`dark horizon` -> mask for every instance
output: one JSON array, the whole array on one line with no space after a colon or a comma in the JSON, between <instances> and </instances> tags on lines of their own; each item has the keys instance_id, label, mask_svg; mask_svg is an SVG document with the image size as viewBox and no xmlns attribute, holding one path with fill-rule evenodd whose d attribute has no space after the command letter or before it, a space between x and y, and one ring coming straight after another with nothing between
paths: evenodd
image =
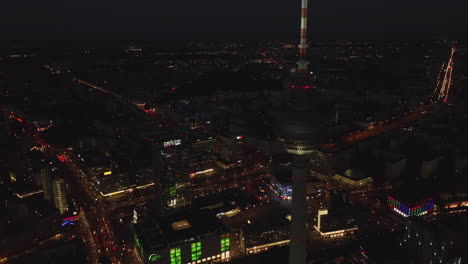
<instances>
[{"instance_id":1,"label":"dark horizon","mask_svg":"<svg viewBox=\"0 0 468 264\"><path fill-rule=\"evenodd\" d=\"M11 2L4 3L4 13L0 18L1 43L8 44L90 42L88 43L111 42L136 42L177 41L195 39L238 39L242 40L263 39L294 39L299 33L299 7L300 1L258 0L253 3L243 0L229 4L211 0L200 2L185 1L174 3L159 3L133 4L118 0L113 2L103 1L89 5L74 5L67 3L38 3L30 0L28 4ZM464 12L468 7L468 3L455 3L456 1L446 1L441 5L439 1L431 0L421 4L397 0L390 3L377 3L367 0L354 3L342 1L310 2L309 29L311 39L347 38L388 39L446 37L465 40L468 36L465 29L468 25Z\"/></svg>"},{"instance_id":2,"label":"dark horizon","mask_svg":"<svg viewBox=\"0 0 468 264\"><path fill-rule=\"evenodd\" d=\"M184 47L189 42L213 43L220 42L233 42L237 41L245 43L256 43L282 41L288 42L292 44L298 44L299 40L294 36L286 36L282 38L274 36L269 36L252 38L232 37L217 38L206 36L178 39L152 39L148 38L130 39L114 39L110 38L104 39L62 39L30 40L15 40L0 42L0 47L5 48L33 48L78 47L86 47L125 46L129 45L148 46L165 49L170 48L179 48ZM314 46L313 42L328 42L341 41L364 42L374 43L395 42L404 42L413 43L428 41L444 40L451 41L468 41L468 36L435 34L435 35L419 35L410 34L406 35L398 34L392 35L388 34L379 37L368 35L346 35L330 34L326 36L312 36L309 40L310 45Z\"/></svg>"}]
</instances>

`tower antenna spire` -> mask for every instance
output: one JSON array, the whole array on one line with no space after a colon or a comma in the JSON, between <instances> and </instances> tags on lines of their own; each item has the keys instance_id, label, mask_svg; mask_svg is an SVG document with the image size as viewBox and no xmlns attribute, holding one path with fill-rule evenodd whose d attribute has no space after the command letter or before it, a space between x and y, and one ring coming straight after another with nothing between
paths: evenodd
<instances>
[{"instance_id":1,"label":"tower antenna spire","mask_svg":"<svg viewBox=\"0 0 468 264\"><path fill-rule=\"evenodd\" d=\"M307 50L308 46L307 41L307 36L308 14L308 0L302 0L301 11L301 20L300 37L299 52L298 71L301 72L306 72L308 67L308 61L306 60L307 54Z\"/></svg>"}]
</instances>

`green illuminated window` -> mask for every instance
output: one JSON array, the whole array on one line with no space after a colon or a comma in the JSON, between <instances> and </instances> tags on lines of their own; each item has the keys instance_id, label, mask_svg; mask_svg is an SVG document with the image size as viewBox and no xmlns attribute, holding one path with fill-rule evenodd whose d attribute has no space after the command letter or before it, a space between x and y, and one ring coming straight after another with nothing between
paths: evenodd
<instances>
[{"instance_id":1,"label":"green illuminated window","mask_svg":"<svg viewBox=\"0 0 468 264\"><path fill-rule=\"evenodd\" d=\"M192 261L199 260L201 257L201 242L191 243L191 255Z\"/></svg>"},{"instance_id":2,"label":"green illuminated window","mask_svg":"<svg viewBox=\"0 0 468 264\"><path fill-rule=\"evenodd\" d=\"M170 250L170 263L173 264L182 264L181 253L181 252L180 248L175 248Z\"/></svg>"},{"instance_id":3,"label":"green illuminated window","mask_svg":"<svg viewBox=\"0 0 468 264\"><path fill-rule=\"evenodd\" d=\"M174 186L172 187L170 187L169 192L171 196L176 196L177 192L177 188Z\"/></svg>"},{"instance_id":4,"label":"green illuminated window","mask_svg":"<svg viewBox=\"0 0 468 264\"><path fill-rule=\"evenodd\" d=\"M221 241L221 252L228 251L230 250L230 238L228 237L226 238L222 238Z\"/></svg>"},{"instance_id":5,"label":"green illuminated window","mask_svg":"<svg viewBox=\"0 0 468 264\"><path fill-rule=\"evenodd\" d=\"M156 254L152 254L151 256L150 254L149 260L152 261L156 261L161 258L161 256Z\"/></svg>"}]
</instances>

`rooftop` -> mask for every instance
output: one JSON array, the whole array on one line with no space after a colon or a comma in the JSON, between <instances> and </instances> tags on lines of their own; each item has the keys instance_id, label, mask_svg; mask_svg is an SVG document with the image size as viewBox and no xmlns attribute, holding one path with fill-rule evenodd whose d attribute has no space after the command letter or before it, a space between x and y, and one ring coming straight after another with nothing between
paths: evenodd
<instances>
[{"instance_id":1,"label":"rooftop","mask_svg":"<svg viewBox=\"0 0 468 264\"><path fill-rule=\"evenodd\" d=\"M188 214L186 213L177 215L173 215L160 220L160 225L161 229L166 237L168 241L173 243L194 237L203 236L225 231L224 227L218 219L211 213L207 210L201 210L193 213Z\"/></svg>"},{"instance_id":2,"label":"rooftop","mask_svg":"<svg viewBox=\"0 0 468 264\"><path fill-rule=\"evenodd\" d=\"M433 198L434 194L433 189L431 185L423 181L420 181L412 183L403 186L400 190L393 193L390 196L394 198L403 202L411 203L415 203L429 198Z\"/></svg>"},{"instance_id":3,"label":"rooftop","mask_svg":"<svg viewBox=\"0 0 468 264\"><path fill-rule=\"evenodd\" d=\"M179 220L181 221L173 222L171 225L174 231L177 231L189 228L191 228L191 224L186 220Z\"/></svg>"},{"instance_id":4,"label":"rooftop","mask_svg":"<svg viewBox=\"0 0 468 264\"><path fill-rule=\"evenodd\" d=\"M186 213L173 215L158 219L153 217L150 217L139 223L134 225L135 231L142 245L152 250L165 247L170 244L183 243L185 240L197 237L214 235L226 232L226 230L216 216L207 210L200 210L188 214Z\"/></svg>"},{"instance_id":5,"label":"rooftop","mask_svg":"<svg viewBox=\"0 0 468 264\"><path fill-rule=\"evenodd\" d=\"M344 230L357 227L358 219L358 215L350 210L345 211L347 212L340 212L342 211L335 212L331 211L329 214L321 216L321 226L320 231L323 233L336 231L340 230Z\"/></svg>"},{"instance_id":6,"label":"rooftop","mask_svg":"<svg viewBox=\"0 0 468 264\"><path fill-rule=\"evenodd\" d=\"M89 150L78 150L78 155L88 167L100 166L104 166L111 165L112 161L110 155L106 155L106 153L102 151L100 151L96 149L93 149Z\"/></svg>"}]
</instances>

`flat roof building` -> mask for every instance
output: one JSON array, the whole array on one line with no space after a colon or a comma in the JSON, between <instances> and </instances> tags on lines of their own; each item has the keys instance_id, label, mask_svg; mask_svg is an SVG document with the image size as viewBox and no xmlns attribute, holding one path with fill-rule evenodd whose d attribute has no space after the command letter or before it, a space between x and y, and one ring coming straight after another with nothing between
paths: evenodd
<instances>
[{"instance_id":1,"label":"flat roof building","mask_svg":"<svg viewBox=\"0 0 468 264\"><path fill-rule=\"evenodd\" d=\"M134 225L135 235L134 233L135 244L141 258L145 264L178 264L210 263L225 262L231 259L231 246L233 246L231 235L218 219L207 210L202 210L194 212L170 216L159 219L151 218L146 219Z\"/></svg>"},{"instance_id":2,"label":"flat roof building","mask_svg":"<svg viewBox=\"0 0 468 264\"><path fill-rule=\"evenodd\" d=\"M317 226L314 227L320 234L321 238L331 238L343 236L354 233L358 228L356 220L352 215L348 214L341 213L335 214L329 214L329 210L325 209L321 209L318 211L317 222Z\"/></svg>"}]
</instances>

